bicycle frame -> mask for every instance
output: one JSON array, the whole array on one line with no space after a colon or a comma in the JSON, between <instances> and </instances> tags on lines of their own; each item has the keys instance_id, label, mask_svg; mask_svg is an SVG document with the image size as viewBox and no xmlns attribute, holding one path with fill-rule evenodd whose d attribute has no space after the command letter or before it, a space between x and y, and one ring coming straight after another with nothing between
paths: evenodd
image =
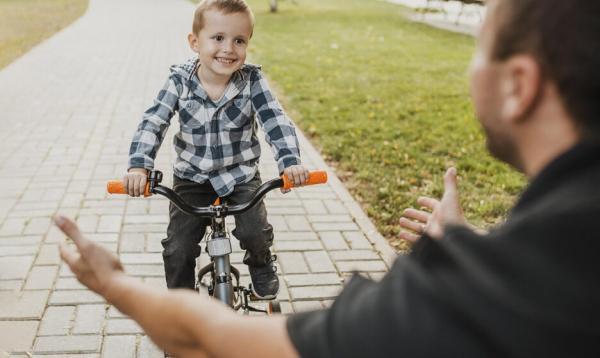
<instances>
[{"instance_id":1,"label":"bicycle frame","mask_svg":"<svg viewBox=\"0 0 600 358\"><path fill-rule=\"evenodd\" d=\"M206 250L211 258L211 263L199 270L197 288L205 274L211 273L211 283L208 288L209 294L224 303L235 309L243 307L245 312L251 311L268 312L252 307L248 303L251 289L243 287L239 284L239 271L229 263L232 250L231 242L225 227L225 217L242 213L254 206L270 191L277 188L292 188L293 184L284 176L263 183L256 191L251 200L245 203L232 206L221 203L219 199L214 204L207 207L198 207L189 205L176 193L172 189L160 185L162 178L162 171L150 171L148 175L148 182L144 195L158 194L167 198L184 213L194 216L211 218L211 235L206 244ZM318 171L309 173L309 179L304 185L324 183L328 180L325 172ZM107 187L108 193L118 193L123 194L127 193L123 186L121 181L109 181ZM239 299L237 303L234 299L234 295L237 291ZM233 284L232 274L236 281L236 285Z\"/></svg>"}]
</instances>

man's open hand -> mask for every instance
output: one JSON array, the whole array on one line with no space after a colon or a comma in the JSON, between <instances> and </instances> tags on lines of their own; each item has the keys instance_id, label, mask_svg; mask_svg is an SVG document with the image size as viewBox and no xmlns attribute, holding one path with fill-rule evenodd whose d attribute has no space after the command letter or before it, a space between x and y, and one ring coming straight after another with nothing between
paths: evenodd
<instances>
[{"instance_id":1,"label":"man's open hand","mask_svg":"<svg viewBox=\"0 0 600 358\"><path fill-rule=\"evenodd\" d=\"M455 225L468 225L465 219L463 211L460 205L459 196L457 188L457 176L455 168L449 168L444 177L444 193L441 200L428 197L420 197L416 202L426 210L419 210L411 208L405 210L402 217L399 222L401 227L409 231L405 231L401 232L400 237L409 241L416 241L422 234L426 233L431 237L435 239L440 239L443 235L445 226L450 224Z\"/></svg>"},{"instance_id":2,"label":"man's open hand","mask_svg":"<svg viewBox=\"0 0 600 358\"><path fill-rule=\"evenodd\" d=\"M55 225L69 237L73 240L76 249L68 247L65 243L61 243L60 248L60 252L61 258L65 261L81 283L102 296L106 296L110 283L118 276L124 274L122 265L116 255L94 242L84 238L76 224L68 218L59 215L54 218Z\"/></svg>"}]
</instances>

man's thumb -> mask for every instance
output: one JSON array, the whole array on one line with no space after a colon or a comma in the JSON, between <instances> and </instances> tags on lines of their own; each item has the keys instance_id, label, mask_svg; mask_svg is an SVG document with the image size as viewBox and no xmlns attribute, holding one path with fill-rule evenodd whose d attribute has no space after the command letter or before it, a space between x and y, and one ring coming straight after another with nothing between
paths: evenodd
<instances>
[{"instance_id":1,"label":"man's thumb","mask_svg":"<svg viewBox=\"0 0 600 358\"><path fill-rule=\"evenodd\" d=\"M452 167L446 171L444 178L444 192L453 195L457 196L457 173L456 168Z\"/></svg>"}]
</instances>

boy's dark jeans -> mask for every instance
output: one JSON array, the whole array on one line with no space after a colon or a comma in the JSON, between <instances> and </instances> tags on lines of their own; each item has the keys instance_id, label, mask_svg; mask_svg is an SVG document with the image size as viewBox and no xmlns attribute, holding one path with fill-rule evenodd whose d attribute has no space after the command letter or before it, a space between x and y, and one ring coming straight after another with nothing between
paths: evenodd
<instances>
[{"instance_id":1,"label":"boy's dark jeans","mask_svg":"<svg viewBox=\"0 0 600 358\"><path fill-rule=\"evenodd\" d=\"M167 231L167 238L162 240L165 275L168 288L187 288L194 289L195 283L195 260L200 254L201 249L199 243L206 233L206 227L210 225L210 219L191 216L184 213L171 203L170 208L170 220ZM246 251L244 263L251 266L264 266L270 258L270 253L269 249L273 240L273 228L267 221L267 213L263 200L244 213L235 216L235 228L232 233L240 242L240 247ZM213 203L218 196L208 181L200 184L174 176L173 189L178 194L189 204L197 206L207 206ZM257 173L253 179L246 183L236 185L233 193L223 199L230 205L234 205L247 202L261 183L260 175Z\"/></svg>"}]
</instances>

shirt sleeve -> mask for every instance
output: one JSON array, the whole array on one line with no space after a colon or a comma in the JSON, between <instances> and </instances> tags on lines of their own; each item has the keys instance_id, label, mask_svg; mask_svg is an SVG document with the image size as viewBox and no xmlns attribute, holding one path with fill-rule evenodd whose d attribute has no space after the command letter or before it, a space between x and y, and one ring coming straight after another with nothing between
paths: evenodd
<instances>
[{"instance_id":1,"label":"shirt sleeve","mask_svg":"<svg viewBox=\"0 0 600 358\"><path fill-rule=\"evenodd\" d=\"M178 102L181 85L175 74L172 74L158 94L154 101L154 104L144 112L142 120L135 133L130 147L129 156L128 168L144 168L150 170L154 169L154 162L157 152L161 145L172 118L178 108Z\"/></svg>"},{"instance_id":2,"label":"shirt sleeve","mask_svg":"<svg viewBox=\"0 0 600 358\"><path fill-rule=\"evenodd\" d=\"M353 277L329 309L290 316L287 322L288 335L302 357L411 357L452 356L495 356L495 352L487 351L480 342L484 342L477 330L454 302L453 275L445 275L427 262L437 261L440 255L435 243L423 237L416 246L430 246L429 248L416 247L411 255L399 257L390 271L380 282L374 282L357 275Z\"/></svg>"},{"instance_id":3,"label":"shirt sleeve","mask_svg":"<svg viewBox=\"0 0 600 358\"><path fill-rule=\"evenodd\" d=\"M286 168L301 163L299 149L299 145L294 126L289 118L283 110L281 105L272 93L266 80L259 69L251 72L251 99L253 108L265 133L265 138L267 142L271 147L280 173Z\"/></svg>"}]
</instances>

